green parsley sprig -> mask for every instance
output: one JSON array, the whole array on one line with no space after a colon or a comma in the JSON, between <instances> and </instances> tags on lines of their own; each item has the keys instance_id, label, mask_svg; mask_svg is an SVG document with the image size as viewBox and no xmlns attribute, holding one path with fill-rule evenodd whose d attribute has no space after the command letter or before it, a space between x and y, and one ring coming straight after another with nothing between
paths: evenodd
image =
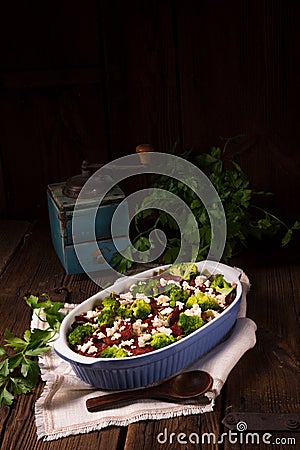
<instances>
[{"instance_id":1,"label":"green parsley sprig","mask_svg":"<svg viewBox=\"0 0 300 450\"><path fill-rule=\"evenodd\" d=\"M294 232L300 229L300 222L296 221L291 225L286 224L285 222L257 204L258 197L273 195L269 192L256 191L251 187L249 178L243 170L235 157L229 159L226 151L230 141L235 141L237 137L227 139L223 148L217 147L212 147L209 153L205 153L192 157L191 150L177 155L185 159L190 160L206 174L217 191L223 206L226 218L227 232L226 243L222 258L225 263L229 262L230 258L243 247L247 247L253 240L260 241L280 236L281 247L287 245L290 241ZM166 249L157 262L161 264L172 264L177 258L184 237L184 245L188 250L196 246L192 240L193 235L187 231L192 228L192 224L186 223L187 232L181 233L173 217L163 210L157 211L149 207L157 195L155 191L144 198L140 211L136 214L132 223L131 235L133 247L138 251L143 252L151 248L150 233L158 229L162 229L167 237ZM160 189L160 200L163 199L163 191L170 192L185 202L190 208L197 223L201 245L195 257L196 262L206 258L211 242L211 226L210 219L204 205L191 188L201 192L198 179L189 179L189 186L174 178L160 175L152 177L152 183L151 187ZM134 265L134 249L131 255L129 246L122 255L116 252L112 261L118 271L124 273ZM215 214L215 220L219 221L217 209L210 214ZM175 155L176 145L169 151ZM183 215L184 211L180 212L180 204L176 212ZM192 258L188 254L185 260L189 261Z\"/></svg>"},{"instance_id":2,"label":"green parsley sprig","mask_svg":"<svg viewBox=\"0 0 300 450\"><path fill-rule=\"evenodd\" d=\"M60 310L64 305L60 302L52 302L50 298L47 294L42 294L43 301L39 301L38 297L32 295L23 298L26 302L33 310L40 320L48 324L44 330L40 329L26 330L22 338L14 336L8 329L5 333L5 342L4 346L0 346L0 407L4 404L9 406L12 405L16 395L25 394L31 392L36 385L39 379L40 371L36 358L46 352L51 348L50 343L56 335L64 316Z\"/></svg>"}]
</instances>

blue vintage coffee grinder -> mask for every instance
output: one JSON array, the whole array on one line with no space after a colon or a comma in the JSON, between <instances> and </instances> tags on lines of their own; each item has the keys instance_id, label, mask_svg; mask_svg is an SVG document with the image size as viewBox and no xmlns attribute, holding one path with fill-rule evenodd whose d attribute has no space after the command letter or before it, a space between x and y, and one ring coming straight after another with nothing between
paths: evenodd
<instances>
[{"instance_id":1,"label":"blue vintage coffee grinder","mask_svg":"<svg viewBox=\"0 0 300 450\"><path fill-rule=\"evenodd\" d=\"M47 189L48 207L52 240L54 248L67 274L77 274L85 272L79 262L75 250L72 235L72 219L76 200L82 188L88 179L102 165L83 161L81 168L81 174L71 177L65 182L50 184ZM79 219L82 223L83 231L78 244L78 239L75 244L81 247L80 254L84 256L84 265L88 272L97 272L103 270L105 267L104 261L110 262L116 251L114 243L111 237L111 220L115 210L125 197L125 193L116 184L105 196L100 205L98 203L98 197L94 192L90 192L81 204ZM121 215L122 219L118 224L118 228L114 239L118 241L118 246L122 251L126 248L128 241L125 237L125 233L128 232L129 222L128 204L124 201L120 207L123 209ZM95 222L95 232L99 250L95 252L91 242L91 238L85 234L84 229L85 217L88 217L91 209L99 205Z\"/></svg>"}]
</instances>

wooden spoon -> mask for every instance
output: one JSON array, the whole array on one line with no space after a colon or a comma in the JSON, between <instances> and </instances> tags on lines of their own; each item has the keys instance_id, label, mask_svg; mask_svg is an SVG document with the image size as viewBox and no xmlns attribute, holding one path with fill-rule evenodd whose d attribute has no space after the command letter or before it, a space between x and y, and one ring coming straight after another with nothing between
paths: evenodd
<instances>
[{"instance_id":1,"label":"wooden spoon","mask_svg":"<svg viewBox=\"0 0 300 450\"><path fill-rule=\"evenodd\" d=\"M198 370L193 370L195 371L184 372L177 375L158 385L150 387L126 391L122 391L102 396L91 398L86 401L86 406L89 412L94 412L103 410L114 405L118 406L134 402L140 399L148 399L165 400L171 402L179 403L185 400L198 398L208 391L212 385L213 380L211 376L206 372Z\"/></svg>"}]
</instances>

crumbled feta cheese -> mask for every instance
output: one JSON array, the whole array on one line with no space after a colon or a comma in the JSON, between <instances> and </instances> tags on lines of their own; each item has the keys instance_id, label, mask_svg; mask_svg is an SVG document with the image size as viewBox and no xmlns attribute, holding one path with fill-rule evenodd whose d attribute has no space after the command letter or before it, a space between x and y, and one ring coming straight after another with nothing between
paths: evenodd
<instances>
[{"instance_id":1,"label":"crumbled feta cheese","mask_svg":"<svg viewBox=\"0 0 300 450\"><path fill-rule=\"evenodd\" d=\"M115 334L111 337L111 340L116 340L120 338L122 336L121 333L115 332L117 333L113 333Z\"/></svg>"},{"instance_id":2,"label":"crumbled feta cheese","mask_svg":"<svg viewBox=\"0 0 300 450\"><path fill-rule=\"evenodd\" d=\"M137 335L141 335L144 330L148 327L148 324L146 323L142 323L142 321L141 319L137 319L136 322L133 323L133 332Z\"/></svg>"},{"instance_id":3,"label":"crumbled feta cheese","mask_svg":"<svg viewBox=\"0 0 300 450\"><path fill-rule=\"evenodd\" d=\"M86 317L90 319L98 316L99 314L95 311L90 310L90 312L89 310L86 314Z\"/></svg>"},{"instance_id":4,"label":"crumbled feta cheese","mask_svg":"<svg viewBox=\"0 0 300 450\"><path fill-rule=\"evenodd\" d=\"M132 324L139 327L142 325L142 320L141 319L138 319Z\"/></svg>"},{"instance_id":5,"label":"crumbled feta cheese","mask_svg":"<svg viewBox=\"0 0 300 450\"><path fill-rule=\"evenodd\" d=\"M218 304L222 307L224 307L226 304L226 294L217 294L219 295L215 295L217 296L215 297L218 302Z\"/></svg>"},{"instance_id":6,"label":"crumbled feta cheese","mask_svg":"<svg viewBox=\"0 0 300 450\"><path fill-rule=\"evenodd\" d=\"M182 310L184 306L184 303L179 301L178 302L177 300L175 305L180 309L178 310Z\"/></svg>"},{"instance_id":7,"label":"crumbled feta cheese","mask_svg":"<svg viewBox=\"0 0 300 450\"><path fill-rule=\"evenodd\" d=\"M195 279L195 286L202 286L205 282L207 279L207 277L203 275L198 275Z\"/></svg>"},{"instance_id":8,"label":"crumbled feta cheese","mask_svg":"<svg viewBox=\"0 0 300 450\"><path fill-rule=\"evenodd\" d=\"M147 333L146 335L146 333L138 337L138 343L139 347L145 347L145 345L150 344L146 341L149 341L152 337L152 335Z\"/></svg>"},{"instance_id":9,"label":"crumbled feta cheese","mask_svg":"<svg viewBox=\"0 0 300 450\"><path fill-rule=\"evenodd\" d=\"M210 296L214 297L215 295L214 294L214 290L211 288L207 288L205 291L207 292L204 292Z\"/></svg>"},{"instance_id":10,"label":"crumbled feta cheese","mask_svg":"<svg viewBox=\"0 0 300 450\"><path fill-rule=\"evenodd\" d=\"M139 300L143 300L147 303L150 303L151 300L143 293L137 293L136 295L136 299Z\"/></svg>"},{"instance_id":11,"label":"crumbled feta cheese","mask_svg":"<svg viewBox=\"0 0 300 450\"><path fill-rule=\"evenodd\" d=\"M117 320L119 321L115 321L113 327L109 328L106 328L106 331L107 337L111 337L116 331L118 331L121 320Z\"/></svg>"},{"instance_id":12,"label":"crumbled feta cheese","mask_svg":"<svg viewBox=\"0 0 300 450\"><path fill-rule=\"evenodd\" d=\"M183 290L190 290L191 288L191 287L187 281L183 281L182 286Z\"/></svg>"},{"instance_id":13,"label":"crumbled feta cheese","mask_svg":"<svg viewBox=\"0 0 300 450\"><path fill-rule=\"evenodd\" d=\"M158 326L157 331L166 335L169 336L172 334L172 330L169 328L162 326L163 327L159 327Z\"/></svg>"},{"instance_id":14,"label":"crumbled feta cheese","mask_svg":"<svg viewBox=\"0 0 300 450\"><path fill-rule=\"evenodd\" d=\"M99 332L98 334L97 332L97 338L100 339L107 337L106 336L103 332Z\"/></svg>"},{"instance_id":15,"label":"crumbled feta cheese","mask_svg":"<svg viewBox=\"0 0 300 450\"><path fill-rule=\"evenodd\" d=\"M166 295L161 295L156 298L158 304L159 304L163 306L169 306L170 297Z\"/></svg>"},{"instance_id":16,"label":"crumbled feta cheese","mask_svg":"<svg viewBox=\"0 0 300 450\"><path fill-rule=\"evenodd\" d=\"M106 331L107 337L110 337L114 334L115 330L114 328L106 328Z\"/></svg>"},{"instance_id":17,"label":"crumbled feta cheese","mask_svg":"<svg viewBox=\"0 0 300 450\"><path fill-rule=\"evenodd\" d=\"M134 344L134 339L130 339L130 340L123 341L119 344L121 347L128 346L132 346L133 342Z\"/></svg>"},{"instance_id":18,"label":"crumbled feta cheese","mask_svg":"<svg viewBox=\"0 0 300 450\"><path fill-rule=\"evenodd\" d=\"M161 286L164 287L167 285L167 280L162 277L159 281Z\"/></svg>"},{"instance_id":19,"label":"crumbled feta cheese","mask_svg":"<svg viewBox=\"0 0 300 450\"><path fill-rule=\"evenodd\" d=\"M120 300L119 300L121 304L126 304L131 303L132 299L133 301L133 296L131 292L127 292L127 293L120 294Z\"/></svg>"},{"instance_id":20,"label":"crumbled feta cheese","mask_svg":"<svg viewBox=\"0 0 300 450\"><path fill-rule=\"evenodd\" d=\"M81 345L81 349L79 349L83 352L86 352L93 344L93 343L90 339L89 341Z\"/></svg>"},{"instance_id":21,"label":"crumbled feta cheese","mask_svg":"<svg viewBox=\"0 0 300 450\"><path fill-rule=\"evenodd\" d=\"M155 316L153 320L152 321L152 325L153 327L157 327L161 326L168 325L168 321L163 319L158 316Z\"/></svg>"},{"instance_id":22,"label":"crumbled feta cheese","mask_svg":"<svg viewBox=\"0 0 300 450\"><path fill-rule=\"evenodd\" d=\"M167 307L160 311L160 314L164 315L168 315L172 313L173 312L173 308L171 307Z\"/></svg>"},{"instance_id":23,"label":"crumbled feta cheese","mask_svg":"<svg viewBox=\"0 0 300 450\"><path fill-rule=\"evenodd\" d=\"M194 304L192 308L186 310L185 313L188 316L197 316L201 317L202 310L198 304Z\"/></svg>"},{"instance_id":24,"label":"crumbled feta cheese","mask_svg":"<svg viewBox=\"0 0 300 450\"><path fill-rule=\"evenodd\" d=\"M206 280L203 284L207 287L209 287L211 283L210 280Z\"/></svg>"},{"instance_id":25,"label":"crumbled feta cheese","mask_svg":"<svg viewBox=\"0 0 300 450\"><path fill-rule=\"evenodd\" d=\"M168 280L167 284L170 285L170 284L174 284L178 286L180 286L180 283L178 281L172 280Z\"/></svg>"},{"instance_id":26,"label":"crumbled feta cheese","mask_svg":"<svg viewBox=\"0 0 300 450\"><path fill-rule=\"evenodd\" d=\"M91 354L97 352L97 350L98 350L96 346L92 345L91 345L87 352L89 354Z\"/></svg>"}]
</instances>

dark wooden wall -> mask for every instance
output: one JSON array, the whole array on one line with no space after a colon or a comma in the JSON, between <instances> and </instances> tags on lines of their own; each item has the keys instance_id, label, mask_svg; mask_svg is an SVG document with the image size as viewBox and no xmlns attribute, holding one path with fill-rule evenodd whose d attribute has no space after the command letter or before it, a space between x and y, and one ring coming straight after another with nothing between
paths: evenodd
<instances>
[{"instance_id":1,"label":"dark wooden wall","mask_svg":"<svg viewBox=\"0 0 300 450\"><path fill-rule=\"evenodd\" d=\"M14 0L0 3L0 62L0 216L14 218L32 218L46 215L46 184L62 181L79 172L82 159L105 162L134 151L137 144L151 142L157 150L165 151L177 140L182 148L193 146L195 152L202 152L219 143L219 138L243 133L247 135L241 147L243 165L255 188L273 191L276 195L270 201L276 212L286 217L298 217L300 166L299 143L299 125L300 75L299 71L300 29L300 2L296 0L115 0L63 1Z\"/></svg>"}]
</instances>

